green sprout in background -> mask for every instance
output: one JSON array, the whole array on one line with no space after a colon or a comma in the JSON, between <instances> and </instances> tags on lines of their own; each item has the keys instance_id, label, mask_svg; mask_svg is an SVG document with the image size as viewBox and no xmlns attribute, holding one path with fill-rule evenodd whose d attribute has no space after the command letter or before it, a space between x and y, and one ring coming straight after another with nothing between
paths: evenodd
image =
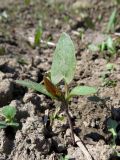
<instances>
[{"instance_id":1,"label":"green sprout in background","mask_svg":"<svg viewBox=\"0 0 120 160\"><path fill-rule=\"evenodd\" d=\"M61 156L59 160L69 160L69 158L66 154L66 156Z\"/></svg>"},{"instance_id":2,"label":"green sprout in background","mask_svg":"<svg viewBox=\"0 0 120 160\"><path fill-rule=\"evenodd\" d=\"M111 144L114 149L116 147L116 143L117 133L116 129L118 125L117 121L114 120L110 118L109 120L108 118L107 125L108 131L112 133L112 138L113 136Z\"/></svg>"},{"instance_id":3,"label":"green sprout in background","mask_svg":"<svg viewBox=\"0 0 120 160\"><path fill-rule=\"evenodd\" d=\"M105 50L106 51L107 51L109 55L110 58L114 56L115 54L116 56L116 52L117 48L116 50L117 45L115 41L113 41L113 40L110 36L105 40L107 41L104 41L101 43L97 45L93 44L88 45L88 49L94 52L98 52L97 51L103 54Z\"/></svg>"},{"instance_id":4,"label":"green sprout in background","mask_svg":"<svg viewBox=\"0 0 120 160\"><path fill-rule=\"evenodd\" d=\"M102 85L102 86L111 87L113 88L114 94L116 97L117 95L115 86L116 88L117 85L117 81L112 75L113 73L116 69L116 65L113 63L107 63L105 70L101 75Z\"/></svg>"},{"instance_id":5,"label":"green sprout in background","mask_svg":"<svg viewBox=\"0 0 120 160\"><path fill-rule=\"evenodd\" d=\"M111 57L116 53L116 46L112 38L111 37L107 37L109 38L104 42L99 45L100 51L100 52L104 52L102 51L107 50Z\"/></svg>"},{"instance_id":6,"label":"green sprout in background","mask_svg":"<svg viewBox=\"0 0 120 160\"><path fill-rule=\"evenodd\" d=\"M61 102L61 111L64 111L66 116L68 120L71 131L71 135L73 144L75 144L74 134L73 130L73 126L71 121L71 117L69 111L69 102L73 96L84 96L92 94L94 94L98 91L97 90L95 87L83 86L77 86L72 89L69 86L72 81L74 77L76 67L76 63L75 48L73 43L69 35L65 33L63 33L60 37L59 41L58 42L54 53L52 65L49 76L47 75L44 76L44 85L36 83L31 81L25 80L17 80L16 82L21 85L31 88L43 94L44 94L53 99L55 99ZM64 82L64 87L61 88L61 81Z\"/></svg>"},{"instance_id":7,"label":"green sprout in background","mask_svg":"<svg viewBox=\"0 0 120 160\"><path fill-rule=\"evenodd\" d=\"M43 29L41 21L40 20L36 28L34 38L34 47L40 46L40 43L43 32Z\"/></svg>"},{"instance_id":8,"label":"green sprout in background","mask_svg":"<svg viewBox=\"0 0 120 160\"><path fill-rule=\"evenodd\" d=\"M115 26L116 22L117 19L116 18L117 13L117 9L115 8L112 12L111 17L110 15L109 21L107 27L107 33L112 32L116 31L115 30Z\"/></svg>"},{"instance_id":9,"label":"green sprout in background","mask_svg":"<svg viewBox=\"0 0 120 160\"><path fill-rule=\"evenodd\" d=\"M15 122L15 119L16 111L15 107L8 105L9 106L5 106L0 109L0 114L3 118L4 117L5 120L4 121L0 121L0 128L5 128L9 126L14 127L18 127L19 125L19 124Z\"/></svg>"}]
</instances>

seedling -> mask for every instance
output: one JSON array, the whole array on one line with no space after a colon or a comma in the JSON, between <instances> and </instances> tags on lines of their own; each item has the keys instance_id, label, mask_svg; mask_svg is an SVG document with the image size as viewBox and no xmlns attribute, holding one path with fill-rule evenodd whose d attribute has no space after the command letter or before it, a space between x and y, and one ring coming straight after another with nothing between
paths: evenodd
<instances>
[{"instance_id":1,"label":"seedling","mask_svg":"<svg viewBox=\"0 0 120 160\"><path fill-rule=\"evenodd\" d=\"M61 156L59 160L69 160L69 158L66 154L66 156Z\"/></svg>"},{"instance_id":2,"label":"seedling","mask_svg":"<svg viewBox=\"0 0 120 160\"><path fill-rule=\"evenodd\" d=\"M99 45L100 51L100 52L104 52L102 51L107 50L111 57L116 53L116 46L114 42L110 36L107 40Z\"/></svg>"},{"instance_id":3,"label":"seedling","mask_svg":"<svg viewBox=\"0 0 120 160\"><path fill-rule=\"evenodd\" d=\"M116 16L117 12L116 8L115 8L112 13L109 19L109 21L107 27L107 33L112 32L114 32L115 28L116 20Z\"/></svg>"},{"instance_id":4,"label":"seedling","mask_svg":"<svg viewBox=\"0 0 120 160\"><path fill-rule=\"evenodd\" d=\"M38 24L38 26L36 28L34 39L34 46L32 47L36 47L40 45L40 41L43 33L43 28L42 27L41 20Z\"/></svg>"},{"instance_id":5,"label":"seedling","mask_svg":"<svg viewBox=\"0 0 120 160\"><path fill-rule=\"evenodd\" d=\"M108 119L107 124L108 131L112 133L113 138L112 141L112 147L115 148L116 146L116 142L115 142L117 137L117 133L116 129L118 125L117 121L110 119Z\"/></svg>"},{"instance_id":6,"label":"seedling","mask_svg":"<svg viewBox=\"0 0 120 160\"><path fill-rule=\"evenodd\" d=\"M19 80L16 81L17 83L27 87L30 88L31 88L43 94L44 94L53 99L55 99L61 102L61 111L64 111L67 117L71 131L71 135L73 143L74 145L75 143L73 129L73 128L70 115L69 112L69 102L73 96L83 96L87 95L94 94L97 92L97 89L93 87L85 86L77 86L72 89L70 88L69 87L70 82L73 80L75 72L76 65L75 48L73 43L69 36L65 33L63 33L60 38L58 42L54 53L52 65L50 72L50 74L45 75L43 81L44 79L44 85L29 81ZM59 84L61 84L61 80L62 81L64 85L63 87Z\"/></svg>"},{"instance_id":7,"label":"seedling","mask_svg":"<svg viewBox=\"0 0 120 160\"><path fill-rule=\"evenodd\" d=\"M109 55L109 57L113 57L116 53L116 44L111 37L107 37L109 38L105 41L104 41L101 43L97 45L93 44L90 44L88 47L90 50L96 52L97 51L103 53L105 52L103 51L107 51Z\"/></svg>"},{"instance_id":8,"label":"seedling","mask_svg":"<svg viewBox=\"0 0 120 160\"><path fill-rule=\"evenodd\" d=\"M106 77L105 73L102 78L103 80L103 86L111 87L115 87L117 82L114 80L113 80L108 77ZM115 93L116 93L116 92L115 91Z\"/></svg>"},{"instance_id":9,"label":"seedling","mask_svg":"<svg viewBox=\"0 0 120 160\"><path fill-rule=\"evenodd\" d=\"M85 32L83 28L80 28L78 32L79 32L79 37L81 41L83 41L84 35Z\"/></svg>"},{"instance_id":10,"label":"seedling","mask_svg":"<svg viewBox=\"0 0 120 160\"><path fill-rule=\"evenodd\" d=\"M0 128L5 128L9 126L14 127L18 127L19 125L19 124L15 122L16 109L12 106L8 105L9 106L5 106L0 109L0 114L3 118L4 117L5 120L4 121L0 121Z\"/></svg>"},{"instance_id":11,"label":"seedling","mask_svg":"<svg viewBox=\"0 0 120 160\"><path fill-rule=\"evenodd\" d=\"M63 121L64 120L64 116L60 115L62 116L59 115L60 111L60 107L56 107L56 109L54 113L52 113L52 115L50 117L50 123L53 124L54 120L58 120Z\"/></svg>"},{"instance_id":12,"label":"seedling","mask_svg":"<svg viewBox=\"0 0 120 160\"><path fill-rule=\"evenodd\" d=\"M116 67L114 63L108 63L106 66L107 71L111 71L110 72L114 71Z\"/></svg>"},{"instance_id":13,"label":"seedling","mask_svg":"<svg viewBox=\"0 0 120 160\"><path fill-rule=\"evenodd\" d=\"M104 86L109 87L113 87L114 91L114 95L116 96L116 92L115 88L117 84L117 82L111 75L115 69L115 64L113 63L109 63L106 65L106 69L104 73L102 73L101 78L103 83L101 84Z\"/></svg>"}]
</instances>

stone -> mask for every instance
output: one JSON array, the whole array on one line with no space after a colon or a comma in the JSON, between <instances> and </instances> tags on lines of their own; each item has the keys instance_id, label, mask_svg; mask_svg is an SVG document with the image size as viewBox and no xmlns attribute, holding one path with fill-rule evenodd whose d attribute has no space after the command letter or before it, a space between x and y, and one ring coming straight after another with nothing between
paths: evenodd
<instances>
[{"instance_id":1,"label":"stone","mask_svg":"<svg viewBox=\"0 0 120 160\"><path fill-rule=\"evenodd\" d=\"M1 81L0 82L0 107L3 107L1 106L6 105L12 100L13 96L13 91L14 87L13 89L13 84L10 80L6 79Z\"/></svg>"}]
</instances>

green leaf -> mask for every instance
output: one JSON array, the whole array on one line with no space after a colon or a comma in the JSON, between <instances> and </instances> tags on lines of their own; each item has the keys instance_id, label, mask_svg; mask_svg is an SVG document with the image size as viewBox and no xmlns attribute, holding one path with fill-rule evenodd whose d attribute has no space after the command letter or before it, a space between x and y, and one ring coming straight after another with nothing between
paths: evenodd
<instances>
[{"instance_id":1,"label":"green leaf","mask_svg":"<svg viewBox=\"0 0 120 160\"><path fill-rule=\"evenodd\" d=\"M62 156L61 155L60 160L69 160L69 159L68 155L64 156Z\"/></svg>"},{"instance_id":2,"label":"green leaf","mask_svg":"<svg viewBox=\"0 0 120 160\"><path fill-rule=\"evenodd\" d=\"M109 37L106 42L107 44L108 49L109 48L113 48L113 41L111 37Z\"/></svg>"},{"instance_id":3,"label":"green leaf","mask_svg":"<svg viewBox=\"0 0 120 160\"><path fill-rule=\"evenodd\" d=\"M109 52L113 55L116 53L116 48L114 43L111 37L109 37L106 42L107 48Z\"/></svg>"},{"instance_id":4,"label":"green leaf","mask_svg":"<svg viewBox=\"0 0 120 160\"><path fill-rule=\"evenodd\" d=\"M99 47L98 46L94 44L90 44L88 47L89 50L94 51L94 52L99 51Z\"/></svg>"},{"instance_id":5,"label":"green leaf","mask_svg":"<svg viewBox=\"0 0 120 160\"><path fill-rule=\"evenodd\" d=\"M100 53L101 51L102 53L105 49L106 51L106 44L107 43L103 42L102 43L98 45Z\"/></svg>"},{"instance_id":6,"label":"green leaf","mask_svg":"<svg viewBox=\"0 0 120 160\"><path fill-rule=\"evenodd\" d=\"M113 32L115 30L116 16L117 11L116 8L115 8L112 13L109 19L109 20L107 28L107 32L108 34L111 30Z\"/></svg>"},{"instance_id":7,"label":"green leaf","mask_svg":"<svg viewBox=\"0 0 120 160\"><path fill-rule=\"evenodd\" d=\"M113 137L112 142L112 146L115 147L116 145L115 141L116 141L117 136L117 132L116 129L118 125L117 121L113 120L110 118L109 120L108 118L107 125L108 131L111 132Z\"/></svg>"},{"instance_id":8,"label":"green leaf","mask_svg":"<svg viewBox=\"0 0 120 160\"><path fill-rule=\"evenodd\" d=\"M35 32L34 45L35 47L40 45L40 41L43 33L42 25L40 21L37 27Z\"/></svg>"},{"instance_id":9,"label":"green leaf","mask_svg":"<svg viewBox=\"0 0 120 160\"><path fill-rule=\"evenodd\" d=\"M73 43L70 37L70 36L65 33L61 33L63 34L61 35L56 47L53 58L53 61L51 69L51 79L53 84L56 84L59 83L63 78L68 85L73 79L75 71L76 65L75 48Z\"/></svg>"},{"instance_id":10,"label":"green leaf","mask_svg":"<svg viewBox=\"0 0 120 160\"><path fill-rule=\"evenodd\" d=\"M7 127L7 125L5 121L0 121L0 129L3 129Z\"/></svg>"},{"instance_id":11,"label":"green leaf","mask_svg":"<svg viewBox=\"0 0 120 160\"><path fill-rule=\"evenodd\" d=\"M117 3L120 4L120 0L116 0Z\"/></svg>"},{"instance_id":12,"label":"green leaf","mask_svg":"<svg viewBox=\"0 0 120 160\"><path fill-rule=\"evenodd\" d=\"M41 93L46 95L52 98L53 96L48 92L44 86L38 83L27 80L16 80L16 84L17 83L28 88L30 88Z\"/></svg>"},{"instance_id":13,"label":"green leaf","mask_svg":"<svg viewBox=\"0 0 120 160\"><path fill-rule=\"evenodd\" d=\"M114 63L109 63L106 65L106 69L109 71L110 71L114 70L116 66L115 65Z\"/></svg>"},{"instance_id":14,"label":"green leaf","mask_svg":"<svg viewBox=\"0 0 120 160\"><path fill-rule=\"evenodd\" d=\"M85 86L76 86L76 87L72 89L73 90L69 93L68 97L79 96L81 95L82 96L94 94L97 92L97 88L93 87Z\"/></svg>"},{"instance_id":15,"label":"green leaf","mask_svg":"<svg viewBox=\"0 0 120 160\"><path fill-rule=\"evenodd\" d=\"M16 113L16 108L12 106L8 105L9 106L4 106L1 110L2 115L8 119L9 120L13 119Z\"/></svg>"}]
</instances>

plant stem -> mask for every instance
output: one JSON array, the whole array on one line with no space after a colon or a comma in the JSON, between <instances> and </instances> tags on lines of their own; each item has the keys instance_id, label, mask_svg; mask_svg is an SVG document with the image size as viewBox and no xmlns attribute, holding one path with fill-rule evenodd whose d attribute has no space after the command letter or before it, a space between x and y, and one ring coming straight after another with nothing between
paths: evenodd
<instances>
[{"instance_id":1,"label":"plant stem","mask_svg":"<svg viewBox=\"0 0 120 160\"><path fill-rule=\"evenodd\" d=\"M65 84L65 97L69 96L68 95L68 86L66 82Z\"/></svg>"},{"instance_id":2,"label":"plant stem","mask_svg":"<svg viewBox=\"0 0 120 160\"><path fill-rule=\"evenodd\" d=\"M73 144L74 146L75 144L75 140L74 136L73 127L70 114L69 115L68 106L68 102L66 100L62 101L62 103L64 108L63 109L65 112L67 116L68 121L70 128L71 132L71 136Z\"/></svg>"}]
</instances>

